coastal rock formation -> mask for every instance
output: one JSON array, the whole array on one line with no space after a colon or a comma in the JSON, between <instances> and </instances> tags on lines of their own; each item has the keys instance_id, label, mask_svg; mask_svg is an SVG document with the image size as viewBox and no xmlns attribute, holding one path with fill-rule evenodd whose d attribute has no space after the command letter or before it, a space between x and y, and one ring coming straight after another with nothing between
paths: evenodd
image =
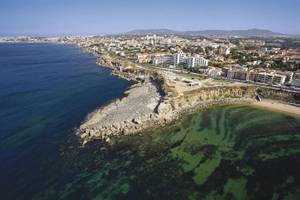
<instances>
[{"instance_id":1,"label":"coastal rock formation","mask_svg":"<svg viewBox=\"0 0 300 200\"><path fill-rule=\"evenodd\" d=\"M97 64L112 69L112 74L137 83L125 93L125 97L117 100L99 109L90 115L86 121L80 126L79 133L84 142L98 138L110 142L112 136L127 135L137 133L147 128L155 126L163 126L177 119L183 114L215 105L241 103L253 103L255 95L259 94L264 98L268 98L284 100L287 102L296 103L300 101L299 93L292 93L281 90L275 90L268 88L260 87L257 89L256 85L251 85L240 83L222 82L218 84L203 82L196 87L190 87L181 82L181 85L169 74L164 70L151 67L142 66L122 57L106 52L101 52L97 60Z\"/></svg>"},{"instance_id":2,"label":"coastal rock formation","mask_svg":"<svg viewBox=\"0 0 300 200\"><path fill-rule=\"evenodd\" d=\"M125 79L133 81L137 83L125 93L125 97L117 100L99 109L90 115L86 121L80 126L79 133L84 142L98 138L109 142L111 137L115 136L132 134L140 132L146 128L154 126L163 126L177 119L183 114L194 110L208 107L215 104L241 103L254 98L256 93L256 87L247 85L235 85L225 86L203 87L182 92L176 91L170 82L170 80L166 79L163 74L156 70L140 67L133 63L128 64L119 59L115 59L109 55L103 55L97 59L97 64L111 68L113 74Z\"/></svg>"},{"instance_id":3,"label":"coastal rock formation","mask_svg":"<svg viewBox=\"0 0 300 200\"><path fill-rule=\"evenodd\" d=\"M283 89L266 87L261 87L260 85L257 90L258 94L263 98L278 100L291 103L300 104L300 95L299 91L287 91Z\"/></svg>"},{"instance_id":4,"label":"coastal rock formation","mask_svg":"<svg viewBox=\"0 0 300 200\"><path fill-rule=\"evenodd\" d=\"M198 89L182 93L168 98L161 103L158 110L159 117L161 122L167 123L178 118L182 114L198 109L205 108L215 104L221 104L240 103L245 102L252 101L255 96L256 92L256 86L235 86L213 87L205 87Z\"/></svg>"},{"instance_id":5,"label":"coastal rock formation","mask_svg":"<svg viewBox=\"0 0 300 200\"><path fill-rule=\"evenodd\" d=\"M81 136L83 138L98 138L105 139L117 134L128 134L136 132L141 130L148 122L157 118L157 114L155 112L155 107L160 103L161 96L157 88L154 83L149 82L144 84L136 84L129 90L125 93L127 96L120 100L117 100L100 109L93 113L90 117L86 122L82 124L80 128L82 133Z\"/></svg>"},{"instance_id":6,"label":"coastal rock formation","mask_svg":"<svg viewBox=\"0 0 300 200\"><path fill-rule=\"evenodd\" d=\"M256 90L254 86L242 86L220 87L213 87L203 88L179 94L175 96L171 94L164 96L159 92L159 87L152 82L148 82L144 84L138 84L126 92L127 96L120 100L113 102L93 113L90 117L80 128L81 136L85 141L97 138L109 141L112 136L133 134L141 131L146 128L157 125L162 126L167 124L176 119L181 115L194 109L203 108L216 104L239 103L239 102L249 100L255 96Z\"/></svg>"},{"instance_id":7,"label":"coastal rock formation","mask_svg":"<svg viewBox=\"0 0 300 200\"><path fill-rule=\"evenodd\" d=\"M221 87L219 86L217 87L205 87L195 90L189 91L175 97L173 101L173 105L175 109L182 108L187 108L195 106L200 103L204 104L210 102L214 102L214 101L218 102L230 99L245 98L251 98L255 97L256 87L252 86L225 86Z\"/></svg>"}]
</instances>

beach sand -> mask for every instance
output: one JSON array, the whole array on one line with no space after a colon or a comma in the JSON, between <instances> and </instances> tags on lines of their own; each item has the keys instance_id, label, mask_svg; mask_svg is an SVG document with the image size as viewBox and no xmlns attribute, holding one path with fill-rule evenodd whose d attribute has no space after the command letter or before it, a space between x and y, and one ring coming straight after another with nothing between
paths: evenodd
<instances>
[{"instance_id":1,"label":"beach sand","mask_svg":"<svg viewBox=\"0 0 300 200\"><path fill-rule=\"evenodd\" d=\"M282 112L298 117L300 117L300 107L299 107L285 103L280 102L275 100L263 99L263 100L259 102L255 102L251 103L251 105L259 107L266 109Z\"/></svg>"}]
</instances>

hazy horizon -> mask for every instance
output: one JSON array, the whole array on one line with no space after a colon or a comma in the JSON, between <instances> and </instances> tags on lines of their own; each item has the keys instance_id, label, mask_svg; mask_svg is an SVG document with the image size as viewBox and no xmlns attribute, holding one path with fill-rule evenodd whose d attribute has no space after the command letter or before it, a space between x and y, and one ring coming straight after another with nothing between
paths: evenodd
<instances>
[{"instance_id":1,"label":"hazy horizon","mask_svg":"<svg viewBox=\"0 0 300 200\"><path fill-rule=\"evenodd\" d=\"M38 34L28 34L10 35L1 35L0 33L0 37L55 37L74 36L89 36L100 35L98 36L107 35L114 35L123 34L131 31L142 30L157 30L164 29L181 32L190 31L242 31L254 29L264 30L271 31L275 33L287 34L288 35L293 35L297 36L300 35L300 34L287 33L283 32L277 32L272 30L266 29L255 28L241 29L207 29L183 30L177 30L169 28L149 28L145 29L141 28L136 28L138 29L133 29L122 32L114 33L90 33L83 34L85 33L79 34L71 34L73 33L67 34L42 34L44 35Z\"/></svg>"},{"instance_id":2,"label":"hazy horizon","mask_svg":"<svg viewBox=\"0 0 300 200\"><path fill-rule=\"evenodd\" d=\"M298 11L300 4L300 0L279 0L275 2L271 0L267 0L261 1L257 0L247 1L229 0L225 2L220 0L202 1L191 0L174 2L170 0L161 1L157 0L144 1L132 0L125 1L115 0L104 0L100 1L92 0L85 1L75 0L44 0L40 1L36 0L29 0L25 2L20 0L3 0L0 9L0 18L5 20L0 20L0 36L51 36L74 35L92 35L115 34L122 33L137 29L168 29L180 31L219 30L232 30L263 29L286 34L300 34L300 14Z\"/></svg>"}]
</instances>

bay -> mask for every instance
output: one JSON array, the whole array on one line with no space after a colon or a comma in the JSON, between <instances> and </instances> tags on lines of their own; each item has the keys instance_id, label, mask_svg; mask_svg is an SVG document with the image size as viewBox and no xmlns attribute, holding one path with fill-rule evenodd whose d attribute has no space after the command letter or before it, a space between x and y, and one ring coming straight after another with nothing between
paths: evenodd
<instances>
[{"instance_id":1,"label":"bay","mask_svg":"<svg viewBox=\"0 0 300 200\"><path fill-rule=\"evenodd\" d=\"M125 136L113 139L113 146L99 141L88 142L83 148L74 131L90 112L114 99L122 96L131 83L110 75L110 70L95 65L95 57L72 45L44 44L0 44L0 189L1 199L300 199L300 119L289 115L246 105L236 105L218 106L186 115L179 120L166 127L148 129L137 135Z\"/></svg>"}]
</instances>

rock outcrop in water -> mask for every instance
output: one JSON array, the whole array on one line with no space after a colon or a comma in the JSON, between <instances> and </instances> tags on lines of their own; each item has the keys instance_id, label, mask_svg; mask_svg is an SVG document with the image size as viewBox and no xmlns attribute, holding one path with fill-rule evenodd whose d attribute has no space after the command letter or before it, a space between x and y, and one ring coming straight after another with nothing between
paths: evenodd
<instances>
[{"instance_id":1,"label":"rock outcrop in water","mask_svg":"<svg viewBox=\"0 0 300 200\"><path fill-rule=\"evenodd\" d=\"M239 103L242 101L247 101L255 96L256 90L254 86L207 87L179 94L169 91L160 92L160 88L162 83L158 84L152 81L146 81L146 83L141 83L137 84L132 88L126 92L127 96L120 100L113 102L93 113L87 121L80 126L81 137L86 141L97 138L109 141L112 136L133 134L141 131L146 128L153 126L163 126L178 118L182 114L201 108L205 108L212 105L217 104Z\"/></svg>"},{"instance_id":2,"label":"rock outcrop in water","mask_svg":"<svg viewBox=\"0 0 300 200\"><path fill-rule=\"evenodd\" d=\"M80 128L82 132L81 137L86 139L87 138L95 138L107 139L113 135L134 133L141 130L149 122L158 118L157 114L155 111L157 106L161 100L161 96L155 84L150 82L142 84L137 84L126 92L127 96L119 100L113 102L93 113L90 117Z\"/></svg>"}]
</instances>

